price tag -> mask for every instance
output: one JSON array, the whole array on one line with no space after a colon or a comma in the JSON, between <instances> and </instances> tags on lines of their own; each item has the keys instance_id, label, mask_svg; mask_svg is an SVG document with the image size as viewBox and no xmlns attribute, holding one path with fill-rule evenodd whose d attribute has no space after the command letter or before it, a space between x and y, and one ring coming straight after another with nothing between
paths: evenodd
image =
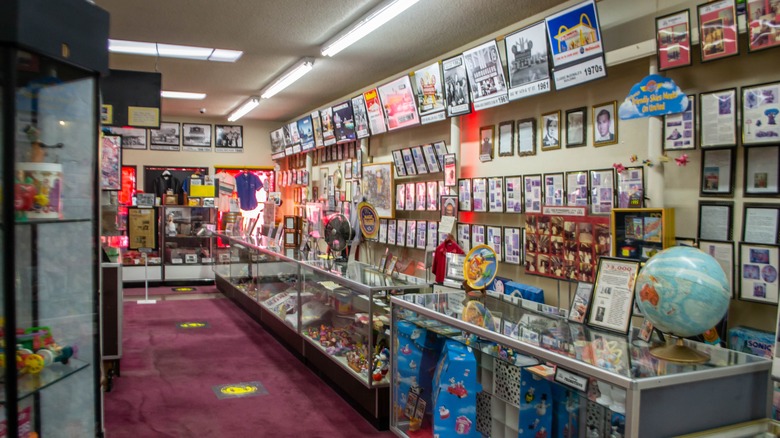
<instances>
[{"instance_id":1,"label":"price tag","mask_svg":"<svg viewBox=\"0 0 780 438\"><path fill-rule=\"evenodd\" d=\"M599 78L606 77L606 69L603 57L599 56L590 60L562 69L557 69L554 71L555 85L557 90L559 90L591 81Z\"/></svg>"}]
</instances>

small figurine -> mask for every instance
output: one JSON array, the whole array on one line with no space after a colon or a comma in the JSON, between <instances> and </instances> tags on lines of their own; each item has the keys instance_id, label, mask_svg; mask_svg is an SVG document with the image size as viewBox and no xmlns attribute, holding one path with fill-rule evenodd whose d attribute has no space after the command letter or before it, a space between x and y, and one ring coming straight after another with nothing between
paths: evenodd
<instances>
[{"instance_id":1,"label":"small figurine","mask_svg":"<svg viewBox=\"0 0 780 438\"><path fill-rule=\"evenodd\" d=\"M176 236L177 234L176 226L174 221L174 217L173 213L169 213L167 217L167 219L165 229L166 236Z\"/></svg>"}]
</instances>

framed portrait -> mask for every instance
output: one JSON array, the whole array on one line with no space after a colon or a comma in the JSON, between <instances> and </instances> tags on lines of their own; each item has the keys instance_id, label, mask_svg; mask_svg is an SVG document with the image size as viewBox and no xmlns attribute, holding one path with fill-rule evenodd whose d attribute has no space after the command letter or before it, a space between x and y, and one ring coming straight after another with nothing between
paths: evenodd
<instances>
[{"instance_id":1,"label":"framed portrait","mask_svg":"<svg viewBox=\"0 0 780 438\"><path fill-rule=\"evenodd\" d=\"M780 169L780 146L763 146L761 147L753 147L745 149L744 191L744 196L761 197L779 196L780 192L778 188L778 172Z\"/></svg>"},{"instance_id":2,"label":"framed portrait","mask_svg":"<svg viewBox=\"0 0 780 438\"><path fill-rule=\"evenodd\" d=\"M143 128L132 128L110 127L110 131L112 135L118 135L122 137L122 141L121 144L123 149L147 150L147 130Z\"/></svg>"},{"instance_id":3,"label":"framed portrait","mask_svg":"<svg viewBox=\"0 0 780 438\"><path fill-rule=\"evenodd\" d=\"M412 176L417 175L417 169L415 165L414 159L410 148L401 149L401 152L404 164L406 170L406 174Z\"/></svg>"},{"instance_id":4,"label":"framed portrait","mask_svg":"<svg viewBox=\"0 0 780 438\"><path fill-rule=\"evenodd\" d=\"M406 184L400 183L396 185L395 207L396 211L405 211L406 191Z\"/></svg>"},{"instance_id":5,"label":"framed portrait","mask_svg":"<svg viewBox=\"0 0 780 438\"><path fill-rule=\"evenodd\" d=\"M616 101L612 101L592 106L593 129L593 143L596 147L614 144L618 143L618 125L616 117Z\"/></svg>"},{"instance_id":6,"label":"framed portrait","mask_svg":"<svg viewBox=\"0 0 780 438\"><path fill-rule=\"evenodd\" d=\"M780 120L778 120L780 113L780 82L742 87L742 109L741 113L742 123L742 146L748 146L772 143L777 144L780 140ZM780 38L780 21L776 31ZM776 7L780 10L780 1ZM780 18L780 11L778 13Z\"/></svg>"},{"instance_id":7,"label":"framed portrait","mask_svg":"<svg viewBox=\"0 0 780 438\"><path fill-rule=\"evenodd\" d=\"M440 195L441 212L441 216L451 216L457 218L458 216L458 197L454 195Z\"/></svg>"},{"instance_id":8,"label":"framed portrait","mask_svg":"<svg viewBox=\"0 0 780 438\"><path fill-rule=\"evenodd\" d=\"M528 118L526 119L517 120L516 125L517 125L516 134L518 155L522 157L536 155L537 144L536 137L536 118Z\"/></svg>"},{"instance_id":9,"label":"framed portrait","mask_svg":"<svg viewBox=\"0 0 780 438\"><path fill-rule=\"evenodd\" d=\"M405 204L405 211L414 211L416 202L416 183L407 183L405 190L406 197Z\"/></svg>"},{"instance_id":10,"label":"framed portrait","mask_svg":"<svg viewBox=\"0 0 780 438\"><path fill-rule=\"evenodd\" d=\"M471 229L470 224L462 223L457 223L457 242L460 247L467 253L471 248Z\"/></svg>"},{"instance_id":11,"label":"framed portrait","mask_svg":"<svg viewBox=\"0 0 780 438\"><path fill-rule=\"evenodd\" d=\"M103 135L101 142L101 190L108 191L118 191L122 190L122 150L121 152L122 137L118 135Z\"/></svg>"},{"instance_id":12,"label":"framed portrait","mask_svg":"<svg viewBox=\"0 0 780 438\"><path fill-rule=\"evenodd\" d=\"M427 166L430 173L437 173L442 171L441 166L435 150L432 144L426 144L422 146L423 153Z\"/></svg>"},{"instance_id":13,"label":"framed portrait","mask_svg":"<svg viewBox=\"0 0 780 438\"><path fill-rule=\"evenodd\" d=\"M483 177L478 178L471 178L472 188L472 211L477 212L487 212L488 207L487 198L487 179Z\"/></svg>"},{"instance_id":14,"label":"framed portrait","mask_svg":"<svg viewBox=\"0 0 780 438\"><path fill-rule=\"evenodd\" d=\"M702 150L701 170L700 193L703 196L714 196L729 197L733 196L734 188L734 179L736 163L736 148L726 148L724 149L706 149Z\"/></svg>"},{"instance_id":15,"label":"framed portrait","mask_svg":"<svg viewBox=\"0 0 780 438\"><path fill-rule=\"evenodd\" d=\"M543 132L541 149L544 151L559 149L561 148L560 139L560 117L561 113L560 110L544 114L540 117L540 125Z\"/></svg>"},{"instance_id":16,"label":"framed portrait","mask_svg":"<svg viewBox=\"0 0 780 438\"><path fill-rule=\"evenodd\" d=\"M505 41L505 46L509 84L509 101L551 91L548 58L549 54L546 39L546 29L544 21L540 21L506 36Z\"/></svg>"},{"instance_id":17,"label":"framed portrait","mask_svg":"<svg viewBox=\"0 0 780 438\"><path fill-rule=\"evenodd\" d=\"M503 245L502 226L494 226L488 225L486 228L486 232L487 234L485 243L491 247L496 253L498 263L503 261L503 251L502 247Z\"/></svg>"},{"instance_id":18,"label":"framed portrait","mask_svg":"<svg viewBox=\"0 0 780 438\"><path fill-rule=\"evenodd\" d=\"M425 249L426 247L428 231L428 222L423 220L417 220L416 244L416 249Z\"/></svg>"},{"instance_id":19,"label":"framed portrait","mask_svg":"<svg viewBox=\"0 0 780 438\"><path fill-rule=\"evenodd\" d=\"M748 48L749 52L757 51L780 46L780 29L778 29L778 16L780 16L780 3L776 0L748 0L746 13L748 34L749 39Z\"/></svg>"},{"instance_id":20,"label":"framed portrait","mask_svg":"<svg viewBox=\"0 0 780 438\"><path fill-rule=\"evenodd\" d=\"M472 181L468 178L463 179L458 179L458 185L459 211L472 211Z\"/></svg>"},{"instance_id":21,"label":"framed portrait","mask_svg":"<svg viewBox=\"0 0 780 438\"><path fill-rule=\"evenodd\" d=\"M499 213L504 212L504 181L502 177L488 177L488 212L492 212Z\"/></svg>"},{"instance_id":22,"label":"framed portrait","mask_svg":"<svg viewBox=\"0 0 780 438\"><path fill-rule=\"evenodd\" d=\"M456 158L455 154L446 154L443 158L444 180L444 187L454 187L457 185L456 174Z\"/></svg>"},{"instance_id":23,"label":"framed portrait","mask_svg":"<svg viewBox=\"0 0 780 438\"><path fill-rule=\"evenodd\" d=\"M688 106L684 112L675 114L665 115L663 123L663 151L678 150L689 150L695 148L696 136L696 124L695 113L696 95L692 94L688 96Z\"/></svg>"},{"instance_id":24,"label":"framed portrait","mask_svg":"<svg viewBox=\"0 0 780 438\"><path fill-rule=\"evenodd\" d=\"M416 242L417 224L417 220L407 220L406 225L407 229L406 232L406 247L411 248L415 248Z\"/></svg>"},{"instance_id":25,"label":"framed portrait","mask_svg":"<svg viewBox=\"0 0 780 438\"><path fill-rule=\"evenodd\" d=\"M503 248L504 252L503 257L503 261L509 264L520 265L522 264L522 255L523 251L522 242L522 235L521 228L517 227L504 227L503 232L504 243Z\"/></svg>"},{"instance_id":26,"label":"framed portrait","mask_svg":"<svg viewBox=\"0 0 780 438\"><path fill-rule=\"evenodd\" d=\"M523 213L523 179L521 175L509 176L504 177L505 205L505 212L518 214Z\"/></svg>"},{"instance_id":27,"label":"framed portrait","mask_svg":"<svg viewBox=\"0 0 780 438\"><path fill-rule=\"evenodd\" d=\"M717 241L732 241L733 214L734 202L700 201L699 204L698 239L702 240Z\"/></svg>"},{"instance_id":28,"label":"framed portrait","mask_svg":"<svg viewBox=\"0 0 780 438\"><path fill-rule=\"evenodd\" d=\"M716 260L723 270L726 275L732 296L734 299L734 242L726 242L699 240L698 243L698 248L711 256Z\"/></svg>"},{"instance_id":29,"label":"framed portrait","mask_svg":"<svg viewBox=\"0 0 780 438\"><path fill-rule=\"evenodd\" d=\"M780 228L778 225L780 222L780 204L751 204L749 203L744 205L743 225L741 241L748 243L766 243L779 244Z\"/></svg>"},{"instance_id":30,"label":"framed portrait","mask_svg":"<svg viewBox=\"0 0 780 438\"><path fill-rule=\"evenodd\" d=\"M739 277L740 283L739 298L746 301L753 301L768 304L778 304L778 268L780 264L778 260L779 247L775 245L757 244L739 242Z\"/></svg>"},{"instance_id":31,"label":"framed portrait","mask_svg":"<svg viewBox=\"0 0 780 438\"><path fill-rule=\"evenodd\" d=\"M426 211L439 211L439 200L438 181L426 181Z\"/></svg>"},{"instance_id":32,"label":"framed portrait","mask_svg":"<svg viewBox=\"0 0 780 438\"><path fill-rule=\"evenodd\" d=\"M485 225L473 224L471 226L471 246L472 248L485 243L485 234L486 230Z\"/></svg>"},{"instance_id":33,"label":"framed portrait","mask_svg":"<svg viewBox=\"0 0 780 438\"><path fill-rule=\"evenodd\" d=\"M397 227L396 229L397 221L394 219L387 219L387 245L396 245L397 233Z\"/></svg>"},{"instance_id":34,"label":"framed portrait","mask_svg":"<svg viewBox=\"0 0 780 438\"><path fill-rule=\"evenodd\" d=\"M415 184L415 211L425 211L427 206L427 200L426 193L427 195L427 190L426 182L419 182Z\"/></svg>"},{"instance_id":35,"label":"framed portrait","mask_svg":"<svg viewBox=\"0 0 780 438\"><path fill-rule=\"evenodd\" d=\"M585 107L573 109L565 111L566 119L566 147L578 147L586 145L586 136L585 132L586 128L586 113L587 111Z\"/></svg>"},{"instance_id":36,"label":"framed portrait","mask_svg":"<svg viewBox=\"0 0 780 438\"><path fill-rule=\"evenodd\" d=\"M735 0L719 0L698 5L698 16L701 62L705 62L739 55Z\"/></svg>"},{"instance_id":37,"label":"framed portrait","mask_svg":"<svg viewBox=\"0 0 780 438\"><path fill-rule=\"evenodd\" d=\"M215 148L217 152L243 152L243 127L238 125L215 125Z\"/></svg>"},{"instance_id":38,"label":"framed portrait","mask_svg":"<svg viewBox=\"0 0 780 438\"><path fill-rule=\"evenodd\" d=\"M564 172L556 172L554 173L550 173L544 174L544 205L549 206L564 206Z\"/></svg>"},{"instance_id":39,"label":"framed portrait","mask_svg":"<svg viewBox=\"0 0 780 438\"><path fill-rule=\"evenodd\" d=\"M537 174L535 175L527 175L523 176L523 187L524 193L523 193L525 209L525 213L541 213L542 209L543 192L542 185L542 174Z\"/></svg>"},{"instance_id":40,"label":"framed portrait","mask_svg":"<svg viewBox=\"0 0 780 438\"><path fill-rule=\"evenodd\" d=\"M692 65L690 26L690 11L686 9L667 15L655 18L656 40L656 52L658 63L659 71L662 71L685 66Z\"/></svg>"},{"instance_id":41,"label":"framed portrait","mask_svg":"<svg viewBox=\"0 0 780 438\"><path fill-rule=\"evenodd\" d=\"M494 149L494 125L486 126L480 128L479 135L479 160L483 162L490 161L493 159Z\"/></svg>"},{"instance_id":42,"label":"framed portrait","mask_svg":"<svg viewBox=\"0 0 780 438\"><path fill-rule=\"evenodd\" d=\"M392 163L374 163L370 164L366 164L363 169L363 190L362 194L368 203L372 204L376 210L379 218L393 218L395 215L394 190L394 172Z\"/></svg>"},{"instance_id":43,"label":"framed portrait","mask_svg":"<svg viewBox=\"0 0 780 438\"><path fill-rule=\"evenodd\" d=\"M589 189L588 184L589 180L587 171L574 171L570 172L566 172L566 205L571 206L587 206L589 199Z\"/></svg>"},{"instance_id":44,"label":"framed portrait","mask_svg":"<svg viewBox=\"0 0 780 438\"><path fill-rule=\"evenodd\" d=\"M415 146L411 148L412 156L414 160L415 166L417 170L417 174L424 174L428 173L428 169L425 160L421 146Z\"/></svg>"},{"instance_id":45,"label":"framed portrait","mask_svg":"<svg viewBox=\"0 0 780 438\"><path fill-rule=\"evenodd\" d=\"M212 133L211 124L198 124L182 123L182 151L199 152L207 152L211 151Z\"/></svg>"},{"instance_id":46,"label":"framed portrait","mask_svg":"<svg viewBox=\"0 0 780 438\"><path fill-rule=\"evenodd\" d=\"M403 156L400 150L392 150L392 155L395 167L396 175L400 177L403 176L407 176L406 167L404 161Z\"/></svg>"},{"instance_id":47,"label":"framed portrait","mask_svg":"<svg viewBox=\"0 0 780 438\"><path fill-rule=\"evenodd\" d=\"M584 323L589 311L591 301L593 292L593 283L578 282L572 302L569 311L568 320L577 323Z\"/></svg>"},{"instance_id":48,"label":"framed portrait","mask_svg":"<svg viewBox=\"0 0 780 438\"><path fill-rule=\"evenodd\" d=\"M644 176L643 167L638 166L627 168L617 174L617 208L644 208Z\"/></svg>"},{"instance_id":49,"label":"framed portrait","mask_svg":"<svg viewBox=\"0 0 780 438\"><path fill-rule=\"evenodd\" d=\"M589 170L590 190L590 194L591 214L598 215L603 215L610 214L614 204L614 195L615 191L614 182L614 169L608 169Z\"/></svg>"},{"instance_id":50,"label":"framed portrait","mask_svg":"<svg viewBox=\"0 0 780 438\"><path fill-rule=\"evenodd\" d=\"M591 309L587 316L588 325L602 329L617 332L625 335L629 331L634 301L634 287L640 267L639 261L606 257L599 258L595 284L594 282Z\"/></svg>"},{"instance_id":51,"label":"framed portrait","mask_svg":"<svg viewBox=\"0 0 780 438\"><path fill-rule=\"evenodd\" d=\"M737 147L737 105L736 101L737 97L736 88L698 94L699 96L700 145L702 149L710 147Z\"/></svg>"},{"instance_id":52,"label":"framed portrait","mask_svg":"<svg viewBox=\"0 0 780 438\"><path fill-rule=\"evenodd\" d=\"M499 124L498 139L498 144L499 156L514 156L514 121L506 121Z\"/></svg>"}]
</instances>

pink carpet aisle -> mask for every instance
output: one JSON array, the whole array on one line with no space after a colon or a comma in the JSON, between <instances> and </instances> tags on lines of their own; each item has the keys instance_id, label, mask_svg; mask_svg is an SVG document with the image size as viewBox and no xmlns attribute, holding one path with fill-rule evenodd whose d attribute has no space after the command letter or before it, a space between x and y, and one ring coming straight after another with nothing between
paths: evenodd
<instances>
[{"instance_id":1,"label":"pink carpet aisle","mask_svg":"<svg viewBox=\"0 0 780 438\"><path fill-rule=\"evenodd\" d=\"M105 425L107 438L188 437L357 437L392 436L390 432L379 433L311 371L257 324L227 299L195 299L193 300L159 301L155 304L138 304L132 301L125 301L123 333L123 357L121 361L121 376L114 379L113 391L105 394ZM219 385L259 381L266 394L248 397L219 399L213 389ZM177 322L207 322L207 328L178 329Z\"/></svg>"}]
</instances>

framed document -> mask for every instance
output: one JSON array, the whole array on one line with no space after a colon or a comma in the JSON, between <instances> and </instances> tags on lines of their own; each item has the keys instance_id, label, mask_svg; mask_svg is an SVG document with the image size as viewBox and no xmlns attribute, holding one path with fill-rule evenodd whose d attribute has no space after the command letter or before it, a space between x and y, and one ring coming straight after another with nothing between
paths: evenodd
<instances>
[{"instance_id":1,"label":"framed document","mask_svg":"<svg viewBox=\"0 0 780 438\"><path fill-rule=\"evenodd\" d=\"M439 211L439 186L438 181L426 181L426 211Z\"/></svg>"},{"instance_id":2,"label":"framed document","mask_svg":"<svg viewBox=\"0 0 780 438\"><path fill-rule=\"evenodd\" d=\"M514 156L514 121L506 121L499 124L498 141L499 156Z\"/></svg>"},{"instance_id":3,"label":"framed document","mask_svg":"<svg viewBox=\"0 0 780 438\"><path fill-rule=\"evenodd\" d=\"M575 295L572 301L569 311L568 320L577 323L584 323L588 313L593 293L593 284L582 282L578 282L575 292Z\"/></svg>"},{"instance_id":4,"label":"framed document","mask_svg":"<svg viewBox=\"0 0 780 438\"><path fill-rule=\"evenodd\" d=\"M760 147L745 148L744 196L761 196L765 197L772 196L777 196L780 192L778 188L778 172L780 169L780 157L778 153L780 150L780 146L764 146Z\"/></svg>"},{"instance_id":5,"label":"framed document","mask_svg":"<svg viewBox=\"0 0 780 438\"><path fill-rule=\"evenodd\" d=\"M406 184L400 183L396 185L396 194L395 203L396 203L395 207L397 211L405 211L406 191Z\"/></svg>"},{"instance_id":6,"label":"framed document","mask_svg":"<svg viewBox=\"0 0 780 438\"><path fill-rule=\"evenodd\" d=\"M428 221L428 230L427 245L430 247L436 248L440 242L438 236L439 238L438 228L439 222L435 221Z\"/></svg>"},{"instance_id":7,"label":"framed document","mask_svg":"<svg viewBox=\"0 0 780 438\"><path fill-rule=\"evenodd\" d=\"M572 109L565 111L566 119L566 148L585 146L586 142L585 132L586 132L586 110L585 106L580 108Z\"/></svg>"},{"instance_id":8,"label":"framed document","mask_svg":"<svg viewBox=\"0 0 780 438\"><path fill-rule=\"evenodd\" d=\"M427 200L426 195L427 191L427 187L425 182L419 182L415 184L415 211L425 211L427 206Z\"/></svg>"},{"instance_id":9,"label":"framed document","mask_svg":"<svg viewBox=\"0 0 780 438\"><path fill-rule=\"evenodd\" d=\"M467 253L471 248L471 229L470 224L458 223L457 226L457 242L460 247Z\"/></svg>"},{"instance_id":10,"label":"framed document","mask_svg":"<svg viewBox=\"0 0 780 438\"><path fill-rule=\"evenodd\" d=\"M407 221L402 219L398 219L397 222L396 244L402 247L406 245L406 239Z\"/></svg>"},{"instance_id":11,"label":"framed document","mask_svg":"<svg viewBox=\"0 0 780 438\"><path fill-rule=\"evenodd\" d=\"M544 205L549 206L560 206L564 205L564 172L559 172L555 173L544 174Z\"/></svg>"},{"instance_id":12,"label":"framed document","mask_svg":"<svg viewBox=\"0 0 780 438\"><path fill-rule=\"evenodd\" d=\"M644 177L643 166L627 168L617 174L617 208L642 208L644 205Z\"/></svg>"},{"instance_id":13,"label":"framed document","mask_svg":"<svg viewBox=\"0 0 780 438\"><path fill-rule=\"evenodd\" d=\"M602 329L616 332L626 335L629 330L634 301L634 287L640 266L638 261L605 257L599 259L591 310L588 315L588 325Z\"/></svg>"},{"instance_id":14,"label":"framed document","mask_svg":"<svg viewBox=\"0 0 780 438\"><path fill-rule=\"evenodd\" d=\"M737 139L736 128L737 118L736 89L732 88L718 91L703 93L699 93L700 143L702 148L726 146L734 148L737 144Z\"/></svg>"},{"instance_id":15,"label":"framed document","mask_svg":"<svg viewBox=\"0 0 780 438\"><path fill-rule=\"evenodd\" d=\"M764 243L779 244L780 229L778 225L780 222L780 205L776 204L745 204L744 208L742 236L741 241L748 243Z\"/></svg>"},{"instance_id":16,"label":"framed document","mask_svg":"<svg viewBox=\"0 0 780 438\"><path fill-rule=\"evenodd\" d=\"M559 149L561 148L560 139L560 117L561 113L559 109L558 111L543 114L540 119L540 124L543 130L542 145L541 149L544 151Z\"/></svg>"},{"instance_id":17,"label":"framed document","mask_svg":"<svg viewBox=\"0 0 780 438\"><path fill-rule=\"evenodd\" d=\"M504 212L511 213L523 213L523 201L522 197L523 191L523 180L522 176L518 175L516 176L508 176L504 177L505 203L506 207Z\"/></svg>"},{"instance_id":18,"label":"framed document","mask_svg":"<svg viewBox=\"0 0 780 438\"><path fill-rule=\"evenodd\" d=\"M699 240L698 244L698 248L713 257L719 264L726 274L732 295L734 297L734 242L717 242L713 241Z\"/></svg>"},{"instance_id":19,"label":"framed document","mask_svg":"<svg viewBox=\"0 0 780 438\"><path fill-rule=\"evenodd\" d=\"M702 240L719 241L732 241L733 214L734 202L722 202L700 201L699 206L698 239Z\"/></svg>"},{"instance_id":20,"label":"framed document","mask_svg":"<svg viewBox=\"0 0 780 438\"><path fill-rule=\"evenodd\" d=\"M780 114L780 82L742 87L742 109L741 113L742 119L742 142L743 146L757 145L771 143L780 143L780 120L776 120ZM778 3L778 15L780 18L780 3ZM777 31L780 39L780 22Z\"/></svg>"},{"instance_id":21,"label":"framed document","mask_svg":"<svg viewBox=\"0 0 780 438\"><path fill-rule=\"evenodd\" d=\"M592 106L593 129L593 145L597 147L614 144L618 143L618 125L616 117L616 101L612 101Z\"/></svg>"},{"instance_id":22,"label":"framed document","mask_svg":"<svg viewBox=\"0 0 780 438\"><path fill-rule=\"evenodd\" d=\"M397 222L395 219L387 219L387 245L396 245L397 231L396 226Z\"/></svg>"},{"instance_id":23,"label":"framed document","mask_svg":"<svg viewBox=\"0 0 780 438\"><path fill-rule=\"evenodd\" d=\"M504 192L503 177L488 177L488 212L504 212Z\"/></svg>"},{"instance_id":24,"label":"framed document","mask_svg":"<svg viewBox=\"0 0 780 438\"><path fill-rule=\"evenodd\" d=\"M657 56L659 71L662 71L685 66L692 65L690 26L690 13L688 9L655 18L656 32Z\"/></svg>"},{"instance_id":25,"label":"framed document","mask_svg":"<svg viewBox=\"0 0 780 438\"><path fill-rule=\"evenodd\" d=\"M516 134L518 155L522 157L527 156L536 155L536 119L534 118L517 120L517 125Z\"/></svg>"},{"instance_id":26,"label":"framed document","mask_svg":"<svg viewBox=\"0 0 780 438\"><path fill-rule=\"evenodd\" d=\"M411 148L412 156L417 170L417 174L423 174L428 173L428 170L421 146L415 146Z\"/></svg>"},{"instance_id":27,"label":"framed document","mask_svg":"<svg viewBox=\"0 0 780 438\"><path fill-rule=\"evenodd\" d=\"M739 54L736 15L735 0L720 0L698 5L699 36L700 44L701 62L705 62L737 55Z\"/></svg>"},{"instance_id":28,"label":"framed document","mask_svg":"<svg viewBox=\"0 0 780 438\"><path fill-rule=\"evenodd\" d=\"M522 237L521 228L517 227L504 227L503 233L504 239L504 252L503 261L509 264L520 265L522 262L522 254L523 250L522 243Z\"/></svg>"},{"instance_id":29,"label":"framed document","mask_svg":"<svg viewBox=\"0 0 780 438\"><path fill-rule=\"evenodd\" d=\"M525 175L523 179L525 213L539 213L543 210L541 209L543 196L542 189L542 176L539 174L535 175Z\"/></svg>"},{"instance_id":30,"label":"framed document","mask_svg":"<svg viewBox=\"0 0 780 438\"><path fill-rule=\"evenodd\" d=\"M427 240L428 229L428 225L427 221L421 220L417 222L416 241L416 249L425 249Z\"/></svg>"},{"instance_id":31,"label":"framed document","mask_svg":"<svg viewBox=\"0 0 780 438\"><path fill-rule=\"evenodd\" d=\"M684 112L675 114L665 115L663 126L663 151L676 150L687 150L695 148L696 135L695 120L695 109L696 95L688 95L688 107Z\"/></svg>"},{"instance_id":32,"label":"framed document","mask_svg":"<svg viewBox=\"0 0 780 438\"><path fill-rule=\"evenodd\" d=\"M406 167L404 161L403 156L400 150L392 150L392 155L395 166L396 176L407 176Z\"/></svg>"},{"instance_id":33,"label":"framed document","mask_svg":"<svg viewBox=\"0 0 780 438\"><path fill-rule=\"evenodd\" d=\"M566 192L567 200L566 205L573 206L587 206L589 198L588 181L588 171L573 171L571 172L566 172Z\"/></svg>"},{"instance_id":34,"label":"framed document","mask_svg":"<svg viewBox=\"0 0 780 438\"><path fill-rule=\"evenodd\" d=\"M725 149L706 149L702 150L701 170L700 193L703 196L725 196L729 197L733 196L734 188L734 180L736 161L736 148L727 148Z\"/></svg>"},{"instance_id":35,"label":"framed document","mask_svg":"<svg viewBox=\"0 0 780 438\"><path fill-rule=\"evenodd\" d=\"M548 45L546 39L546 25L541 21L506 36L505 42L508 76L510 86L509 93L509 101L551 91L548 58Z\"/></svg>"},{"instance_id":36,"label":"framed document","mask_svg":"<svg viewBox=\"0 0 780 438\"><path fill-rule=\"evenodd\" d=\"M407 220L406 225L407 228L406 233L406 248L415 248L416 244L417 222L416 220Z\"/></svg>"},{"instance_id":37,"label":"framed document","mask_svg":"<svg viewBox=\"0 0 780 438\"><path fill-rule=\"evenodd\" d=\"M487 178L472 178L472 188L473 210L471 211L478 212L487 212Z\"/></svg>"},{"instance_id":38,"label":"framed document","mask_svg":"<svg viewBox=\"0 0 780 438\"><path fill-rule=\"evenodd\" d=\"M739 298L743 300L771 304L778 304L778 268L780 264L778 260L779 247L775 245L753 244L740 242L739 247L740 287Z\"/></svg>"},{"instance_id":39,"label":"framed document","mask_svg":"<svg viewBox=\"0 0 780 438\"><path fill-rule=\"evenodd\" d=\"M405 191L406 195L405 208L406 211L415 211L415 198L416 188L415 183L407 183Z\"/></svg>"},{"instance_id":40,"label":"framed document","mask_svg":"<svg viewBox=\"0 0 780 438\"><path fill-rule=\"evenodd\" d=\"M387 241L387 219L380 219L379 228L378 238L377 242L385 244Z\"/></svg>"},{"instance_id":41,"label":"framed document","mask_svg":"<svg viewBox=\"0 0 780 438\"><path fill-rule=\"evenodd\" d=\"M453 187L457 185L456 180L456 158L455 154L447 154L443 156L444 178L444 187Z\"/></svg>"},{"instance_id":42,"label":"framed document","mask_svg":"<svg viewBox=\"0 0 780 438\"><path fill-rule=\"evenodd\" d=\"M475 247L478 245L485 244L485 225L471 224L471 248Z\"/></svg>"},{"instance_id":43,"label":"framed document","mask_svg":"<svg viewBox=\"0 0 780 438\"><path fill-rule=\"evenodd\" d=\"M404 164L406 170L406 174L412 176L417 175L417 171L412 153L410 148L401 149L401 152Z\"/></svg>"},{"instance_id":44,"label":"framed document","mask_svg":"<svg viewBox=\"0 0 780 438\"><path fill-rule=\"evenodd\" d=\"M494 149L494 125L486 126L480 128L479 135L480 142L479 153L479 160L482 162L490 161L493 159Z\"/></svg>"},{"instance_id":45,"label":"framed document","mask_svg":"<svg viewBox=\"0 0 780 438\"><path fill-rule=\"evenodd\" d=\"M780 31L778 28L778 15L780 15L780 4L775 0L751 0L747 2L747 25L749 40L748 48L749 52L780 46Z\"/></svg>"},{"instance_id":46,"label":"framed document","mask_svg":"<svg viewBox=\"0 0 780 438\"><path fill-rule=\"evenodd\" d=\"M423 155L424 155L427 167L430 173L436 173L441 172L441 168L440 163L433 145L431 144L426 144L422 146Z\"/></svg>"},{"instance_id":47,"label":"framed document","mask_svg":"<svg viewBox=\"0 0 780 438\"><path fill-rule=\"evenodd\" d=\"M468 178L464 179L458 179L458 188L459 210L462 211L472 211L472 180Z\"/></svg>"},{"instance_id":48,"label":"framed document","mask_svg":"<svg viewBox=\"0 0 780 438\"><path fill-rule=\"evenodd\" d=\"M589 170L590 182L591 214L603 215L610 214L614 204L614 169Z\"/></svg>"},{"instance_id":49,"label":"framed document","mask_svg":"<svg viewBox=\"0 0 780 438\"><path fill-rule=\"evenodd\" d=\"M496 253L498 263L503 261L502 257L503 253L502 246L503 245L502 238L502 226L494 226L488 225L486 228L487 236L486 240L486 244L493 248Z\"/></svg>"}]
</instances>

